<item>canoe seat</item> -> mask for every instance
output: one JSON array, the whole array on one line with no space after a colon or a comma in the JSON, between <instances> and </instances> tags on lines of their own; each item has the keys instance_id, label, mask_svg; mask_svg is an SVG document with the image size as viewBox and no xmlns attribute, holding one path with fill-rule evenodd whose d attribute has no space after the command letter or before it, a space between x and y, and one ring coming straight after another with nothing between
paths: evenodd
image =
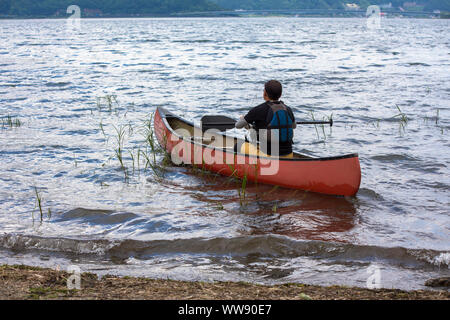
<instances>
[{"instance_id":1,"label":"canoe seat","mask_svg":"<svg viewBox=\"0 0 450 320\"><path fill-rule=\"evenodd\" d=\"M255 155L261 157L268 157L279 158L290 159L294 158L294 154L292 153L287 155L281 156L276 157L268 155L259 150L259 149L256 145L246 142L242 144L240 152L244 154L253 155Z\"/></svg>"}]
</instances>

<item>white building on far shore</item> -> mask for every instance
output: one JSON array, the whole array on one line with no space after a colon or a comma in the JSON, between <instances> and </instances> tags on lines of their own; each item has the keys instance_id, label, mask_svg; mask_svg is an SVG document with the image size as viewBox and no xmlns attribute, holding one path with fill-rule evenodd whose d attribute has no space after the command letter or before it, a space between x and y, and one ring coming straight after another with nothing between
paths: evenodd
<instances>
[{"instance_id":1,"label":"white building on far shore","mask_svg":"<svg viewBox=\"0 0 450 320\"><path fill-rule=\"evenodd\" d=\"M360 9L359 5L358 5L354 3L346 3L345 5L345 9L348 10L358 10Z\"/></svg>"}]
</instances>

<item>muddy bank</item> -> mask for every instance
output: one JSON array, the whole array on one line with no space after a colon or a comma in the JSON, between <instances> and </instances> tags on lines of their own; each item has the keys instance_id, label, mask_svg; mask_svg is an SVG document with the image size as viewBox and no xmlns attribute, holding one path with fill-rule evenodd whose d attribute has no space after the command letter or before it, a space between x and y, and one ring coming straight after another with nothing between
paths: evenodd
<instances>
[{"instance_id":1,"label":"muddy bank","mask_svg":"<svg viewBox=\"0 0 450 320\"><path fill-rule=\"evenodd\" d=\"M0 299L85 299L120 300L124 299L175 300L278 300L300 300L304 299L345 300L351 299L386 300L409 300L413 299L450 300L450 293L446 291L408 291L381 289L383 290L374 290L337 286L325 287L297 284L289 284L273 286L265 286L246 283L220 282L209 283L124 277L106 276L99 279L96 274L85 273L81 274L81 290L67 290L67 279L72 275L63 271L16 265L12 266L4 265L0 267Z\"/></svg>"}]
</instances>

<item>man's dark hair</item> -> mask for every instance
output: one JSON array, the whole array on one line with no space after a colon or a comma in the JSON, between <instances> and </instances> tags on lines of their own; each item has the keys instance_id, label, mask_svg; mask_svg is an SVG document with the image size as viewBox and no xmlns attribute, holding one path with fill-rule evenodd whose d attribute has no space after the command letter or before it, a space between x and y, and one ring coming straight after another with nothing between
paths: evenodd
<instances>
[{"instance_id":1,"label":"man's dark hair","mask_svg":"<svg viewBox=\"0 0 450 320\"><path fill-rule=\"evenodd\" d=\"M277 100L281 97L282 93L282 86L280 82L276 80L271 80L265 83L265 90L268 96L271 100Z\"/></svg>"}]
</instances>

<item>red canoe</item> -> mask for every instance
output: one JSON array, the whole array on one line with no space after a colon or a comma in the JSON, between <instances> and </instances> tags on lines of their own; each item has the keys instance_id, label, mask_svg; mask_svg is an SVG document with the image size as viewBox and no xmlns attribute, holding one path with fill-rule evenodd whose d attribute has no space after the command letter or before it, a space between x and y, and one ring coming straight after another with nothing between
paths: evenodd
<instances>
[{"instance_id":1,"label":"red canoe","mask_svg":"<svg viewBox=\"0 0 450 320\"><path fill-rule=\"evenodd\" d=\"M218 132L212 134L206 133L202 135L202 130L189 122L159 107L156 111L154 118L154 127L156 136L160 144L171 156L173 162L195 165L226 176L233 176L255 182L325 194L345 196L353 196L358 192L361 179L361 172L358 154L352 154L334 157L316 158L296 153L292 159L282 159L271 157L258 157L234 152L233 146L239 139Z\"/></svg>"}]
</instances>

